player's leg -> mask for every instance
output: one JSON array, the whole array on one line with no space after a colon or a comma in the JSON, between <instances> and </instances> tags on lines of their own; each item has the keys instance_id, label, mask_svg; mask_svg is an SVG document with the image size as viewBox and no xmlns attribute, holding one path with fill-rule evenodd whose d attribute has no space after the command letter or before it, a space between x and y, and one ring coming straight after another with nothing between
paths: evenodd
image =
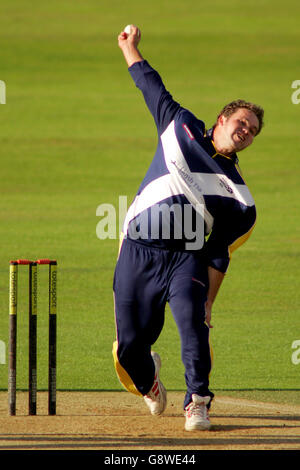
<instances>
[{"instance_id":1,"label":"player's leg","mask_svg":"<svg viewBox=\"0 0 300 470\"><path fill-rule=\"evenodd\" d=\"M211 426L208 413L213 394L209 389L209 375L211 367L211 358L209 340L209 329L205 322L205 305L208 279L206 269L201 269L198 263L193 261L193 257L189 260L187 255L182 255L183 260L175 271L170 284L170 292L169 301L171 309L179 330L181 341L182 360L185 367L185 377L187 390L184 401L185 418L185 430L189 431L200 430L207 430Z\"/></svg>"},{"instance_id":2,"label":"player's leg","mask_svg":"<svg viewBox=\"0 0 300 470\"><path fill-rule=\"evenodd\" d=\"M124 240L115 271L114 284L115 313L117 340L114 346L114 356L116 371L121 382L128 391L140 395L146 395L152 388L155 376L155 364L151 352L151 346L157 339L164 324L165 294L165 287L157 271L162 260L157 250L153 250L128 240Z\"/></svg>"},{"instance_id":3,"label":"player's leg","mask_svg":"<svg viewBox=\"0 0 300 470\"><path fill-rule=\"evenodd\" d=\"M176 264L179 266L174 270L169 289L169 303L180 334L182 359L185 369L185 378L187 387L187 391L184 402L184 408L192 402L193 393L203 397L213 397L213 393L209 389L209 375L211 368L211 356L209 340L209 329L205 322L205 304L208 285L207 268L199 263L199 260L190 254L183 254L181 257L181 262Z\"/></svg>"}]
</instances>

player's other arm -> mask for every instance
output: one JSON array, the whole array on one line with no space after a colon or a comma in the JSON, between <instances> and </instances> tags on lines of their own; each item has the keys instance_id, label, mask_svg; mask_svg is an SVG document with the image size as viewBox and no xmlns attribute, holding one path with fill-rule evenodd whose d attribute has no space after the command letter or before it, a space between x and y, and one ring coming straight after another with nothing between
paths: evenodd
<instances>
[{"instance_id":1,"label":"player's other arm","mask_svg":"<svg viewBox=\"0 0 300 470\"><path fill-rule=\"evenodd\" d=\"M234 213L227 217L219 217L214 226L205 248L208 261L208 268L209 286L206 305L206 321L209 327L213 326L210 324L212 307L228 268L232 252L244 243L249 237L252 232L255 225L256 215L255 206L251 206L246 209L238 216Z\"/></svg>"},{"instance_id":2,"label":"player's other arm","mask_svg":"<svg viewBox=\"0 0 300 470\"><path fill-rule=\"evenodd\" d=\"M216 269L211 266L208 266L208 271L209 287L207 295L207 300L205 306L205 319L207 324L210 328L214 327L211 324L212 307L214 302L222 283L226 274Z\"/></svg>"}]
</instances>

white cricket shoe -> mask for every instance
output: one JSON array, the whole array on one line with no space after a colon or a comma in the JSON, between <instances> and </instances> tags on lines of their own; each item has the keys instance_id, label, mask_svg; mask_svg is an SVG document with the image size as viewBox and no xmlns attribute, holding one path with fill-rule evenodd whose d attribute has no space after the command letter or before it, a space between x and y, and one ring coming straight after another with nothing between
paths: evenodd
<instances>
[{"instance_id":1,"label":"white cricket shoe","mask_svg":"<svg viewBox=\"0 0 300 470\"><path fill-rule=\"evenodd\" d=\"M185 415L186 419L185 424L185 431L200 430L206 430L210 429L211 425L208 412L207 406L211 399L212 398L208 396L202 397L196 394L192 394L192 401L185 409Z\"/></svg>"},{"instance_id":2,"label":"white cricket shoe","mask_svg":"<svg viewBox=\"0 0 300 470\"><path fill-rule=\"evenodd\" d=\"M155 365L155 376L153 385L151 389L146 396L144 394L144 399L151 412L152 415L159 415L163 413L166 407L167 403L167 393L165 388L159 378L159 371L161 367L161 360L159 355L155 352L151 352L152 357Z\"/></svg>"}]
</instances>

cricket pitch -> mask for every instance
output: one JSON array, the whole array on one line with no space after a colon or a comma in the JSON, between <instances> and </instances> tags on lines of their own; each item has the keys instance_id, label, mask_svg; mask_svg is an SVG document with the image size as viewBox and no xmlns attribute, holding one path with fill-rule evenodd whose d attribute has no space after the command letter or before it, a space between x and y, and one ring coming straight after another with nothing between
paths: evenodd
<instances>
[{"instance_id":1,"label":"cricket pitch","mask_svg":"<svg viewBox=\"0 0 300 470\"><path fill-rule=\"evenodd\" d=\"M142 399L126 392L57 392L57 416L47 416L47 392L38 392L37 416L28 416L27 393L17 392L17 416L8 416L7 392L0 392L0 450L103 450L107 451L122 450L187 450L300 450L300 406L274 404L220 396L215 397L210 414L212 426L211 430L188 432L184 431L184 418L182 408L183 392L168 392L168 407L161 417L152 417Z\"/></svg>"}]
</instances>

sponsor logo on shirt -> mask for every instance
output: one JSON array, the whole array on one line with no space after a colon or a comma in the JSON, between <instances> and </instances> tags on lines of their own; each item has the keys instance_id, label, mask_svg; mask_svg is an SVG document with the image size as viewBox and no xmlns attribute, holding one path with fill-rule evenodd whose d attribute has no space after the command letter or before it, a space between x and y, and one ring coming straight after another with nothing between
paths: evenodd
<instances>
[{"instance_id":1,"label":"sponsor logo on shirt","mask_svg":"<svg viewBox=\"0 0 300 470\"><path fill-rule=\"evenodd\" d=\"M224 178L220 178L219 180L220 186L225 188L227 191L228 192L231 194L233 193L233 189L232 189Z\"/></svg>"}]
</instances>

